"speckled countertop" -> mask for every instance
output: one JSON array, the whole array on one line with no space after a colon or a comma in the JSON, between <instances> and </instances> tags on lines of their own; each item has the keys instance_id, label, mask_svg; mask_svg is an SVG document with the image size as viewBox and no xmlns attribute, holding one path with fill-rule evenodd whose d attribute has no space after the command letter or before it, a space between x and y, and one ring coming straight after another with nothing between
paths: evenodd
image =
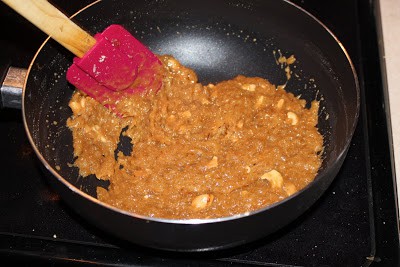
<instances>
[{"instance_id":1,"label":"speckled countertop","mask_svg":"<svg viewBox=\"0 0 400 267\"><path fill-rule=\"evenodd\" d=\"M400 192L400 0L380 0L380 12L382 27L383 40L379 40L383 43L382 50L383 63L385 63L387 84L389 104L391 119L395 164L397 181L397 192Z\"/></svg>"}]
</instances>

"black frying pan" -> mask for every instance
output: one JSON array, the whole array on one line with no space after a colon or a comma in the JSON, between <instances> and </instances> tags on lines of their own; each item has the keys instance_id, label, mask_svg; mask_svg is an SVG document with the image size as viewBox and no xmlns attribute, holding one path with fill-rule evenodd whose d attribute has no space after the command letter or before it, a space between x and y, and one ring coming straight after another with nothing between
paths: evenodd
<instances>
[{"instance_id":1,"label":"black frying pan","mask_svg":"<svg viewBox=\"0 0 400 267\"><path fill-rule=\"evenodd\" d=\"M310 207L326 190L338 172L345 158L357 121L359 109L359 89L354 68L345 50L333 34L310 14L290 3L283 0L266 1L220 0L187 1L183 0L155 0L143 1L121 0L105 0L96 3L76 15L75 21L93 34L114 23L121 24L156 53L173 55L185 65L195 69L202 83L215 82L232 78L239 74L265 77L278 86L286 81L285 73L277 66L273 50L287 56L294 54L297 59L293 77L285 88L296 95L300 95L309 102L315 99L321 100L321 109L318 125L325 138L324 162L315 181L299 192L280 202L247 215L207 220L168 220L156 218L149 218L119 210L97 200L95 193L96 186L108 186L93 177L85 178L79 177L77 169L68 166L73 162L72 134L65 124L71 112L67 105L74 88L66 82L65 73L72 61L72 55L52 40L47 41L38 52L30 67L23 96L23 117L29 139L35 151L45 167L50 182L66 202L83 217L93 224L117 237L145 246L170 250L189 251L209 250L230 247L246 243L268 235L292 221Z\"/></svg>"}]
</instances>

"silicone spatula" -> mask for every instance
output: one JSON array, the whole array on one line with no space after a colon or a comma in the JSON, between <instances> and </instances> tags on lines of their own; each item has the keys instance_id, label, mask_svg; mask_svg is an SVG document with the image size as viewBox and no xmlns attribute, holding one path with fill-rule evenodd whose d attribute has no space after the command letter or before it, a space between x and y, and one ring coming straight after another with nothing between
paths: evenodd
<instances>
[{"instance_id":1,"label":"silicone spatula","mask_svg":"<svg viewBox=\"0 0 400 267\"><path fill-rule=\"evenodd\" d=\"M155 55L120 25L111 25L102 32L92 36L73 22L60 11L45 0L1 0L44 32L49 35L63 46L76 55L67 72L67 80L77 88L95 99L107 107L118 113L115 108L118 101L130 94L152 90L157 91L161 86L161 63Z\"/></svg>"}]
</instances>

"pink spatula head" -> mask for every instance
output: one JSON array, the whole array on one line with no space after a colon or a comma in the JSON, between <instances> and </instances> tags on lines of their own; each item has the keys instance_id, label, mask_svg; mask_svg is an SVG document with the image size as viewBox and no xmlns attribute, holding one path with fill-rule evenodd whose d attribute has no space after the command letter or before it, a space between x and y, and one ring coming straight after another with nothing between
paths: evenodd
<instances>
[{"instance_id":1,"label":"pink spatula head","mask_svg":"<svg viewBox=\"0 0 400 267\"><path fill-rule=\"evenodd\" d=\"M156 91L161 87L162 79L162 64L155 55L120 25L112 25L102 32L93 37L73 22L60 11L45 0L1 0L35 25L77 56L74 60L73 65L67 70L67 80L81 90L118 114L123 115L117 109L117 103L123 98L135 93Z\"/></svg>"},{"instance_id":2,"label":"pink spatula head","mask_svg":"<svg viewBox=\"0 0 400 267\"><path fill-rule=\"evenodd\" d=\"M158 58L146 47L135 38L126 30L121 25L111 25L101 33L94 36L96 43L82 58L75 57L72 65L67 72L67 80L77 88L95 99L107 107L115 110L115 104L123 98L134 93L141 93L147 91L157 91L161 86L161 78L160 73L162 65Z\"/></svg>"}]
</instances>

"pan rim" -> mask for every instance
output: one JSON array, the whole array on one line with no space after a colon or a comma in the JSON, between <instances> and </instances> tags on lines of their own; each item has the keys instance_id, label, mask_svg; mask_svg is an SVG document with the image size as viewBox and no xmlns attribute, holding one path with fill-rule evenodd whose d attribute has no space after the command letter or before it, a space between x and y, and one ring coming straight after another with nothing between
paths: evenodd
<instances>
[{"instance_id":1,"label":"pan rim","mask_svg":"<svg viewBox=\"0 0 400 267\"><path fill-rule=\"evenodd\" d=\"M35 62L41 51L51 38L49 35L36 52L29 66L24 83L22 97L22 114L24 127L29 141L36 154L46 169L60 182L66 186L69 190L85 199L112 211L131 217L144 220L147 222L152 222L172 224L188 225L209 224L239 219L258 214L281 205L306 191L315 184L318 180L323 179L321 173L318 173L314 180L305 187L292 195L287 197L282 200L269 205L257 210L220 218L202 219L170 219L145 216L120 209L103 202L92 196L82 191L61 176L50 164L44 157L36 145L31 134L26 118L25 101L25 93L30 74ZM355 88L357 96L356 111L353 124L348 131L346 141L343 149L337 158L341 159L346 155L359 118L360 108L360 86L356 69L346 49L342 43L338 38L328 27L312 14L301 7L287 0L280 0L291 5L302 13L306 15L322 27L335 41L346 58L353 75ZM69 17L73 18L89 8L103 1L104 0L96 0L96 1L84 7Z\"/></svg>"}]
</instances>

